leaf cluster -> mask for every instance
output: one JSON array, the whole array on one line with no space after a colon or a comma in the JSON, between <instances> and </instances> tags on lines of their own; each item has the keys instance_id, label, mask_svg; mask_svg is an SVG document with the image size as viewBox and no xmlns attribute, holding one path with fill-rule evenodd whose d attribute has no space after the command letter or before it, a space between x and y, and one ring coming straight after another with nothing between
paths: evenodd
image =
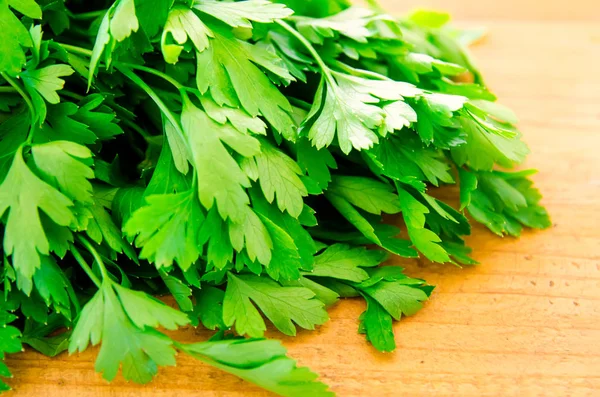
<instances>
[{"instance_id":1,"label":"leaf cluster","mask_svg":"<svg viewBox=\"0 0 600 397\"><path fill-rule=\"evenodd\" d=\"M2 239L0 314L0 360L28 345L49 356L84 351L91 345L100 345L95 369L110 381L120 372L125 379L141 383L150 381L161 366L174 365L177 350L283 396L330 395L314 373L297 366L277 341L263 339L269 326L286 335L295 335L298 328L313 330L328 321L327 309L342 298L359 297L367 304L357 330L380 352L396 349L392 323L419 311L434 289L424 281L406 275L400 267L382 266L389 254L459 265L475 265L464 239L471 231L467 214L497 234L518 236L523 227L546 228L551 223L529 178L531 171L499 172L520 164L528 153L512 112L497 104L461 43L460 33L448 27L445 13L419 12L398 20L373 7L353 7L345 0L273 1L167 0L0 0L0 235ZM192 325L216 331L211 341L184 345L162 331ZM460 184L460 209L431 195L434 186ZM401 227L383 223L386 215L397 215ZM170 294L177 309L153 297ZM7 366L0 361L0 376L10 376Z\"/></svg>"}]
</instances>

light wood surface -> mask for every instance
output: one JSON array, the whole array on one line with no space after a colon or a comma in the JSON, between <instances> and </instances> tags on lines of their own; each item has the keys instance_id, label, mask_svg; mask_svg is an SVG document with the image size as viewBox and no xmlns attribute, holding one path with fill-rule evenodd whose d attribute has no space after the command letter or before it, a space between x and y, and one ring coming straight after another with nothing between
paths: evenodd
<instances>
[{"instance_id":1,"label":"light wood surface","mask_svg":"<svg viewBox=\"0 0 600 397\"><path fill-rule=\"evenodd\" d=\"M535 20L540 21L545 20L560 21L565 20L600 21L600 3L596 0L574 0L570 1L560 0L379 0L390 12L404 12L412 8L442 9L452 13L457 19L476 19L515 20Z\"/></svg>"},{"instance_id":2,"label":"light wood surface","mask_svg":"<svg viewBox=\"0 0 600 397\"><path fill-rule=\"evenodd\" d=\"M521 118L521 127L533 152L526 165L541 170L535 178L554 221L553 229L541 232L526 232L522 239L498 238L478 226L469 242L482 266L462 270L451 266L437 266L396 259L412 276L421 277L438 286L423 311L395 325L398 349L394 354L377 354L357 332L357 319L364 307L358 301L344 301L331 310L331 321L316 332L300 332L298 338L283 338L293 357L316 371L341 396L600 396L600 23L580 21L598 17L598 1L548 1L506 0L501 2L477 0L447 1L430 2L456 11L462 19L477 16L467 24L488 26L489 37L473 50L488 81L503 103L514 108ZM110 385L93 372L94 349L75 356L62 355L51 360L31 351L11 356L7 361L15 376L10 382L18 396L252 396L266 394L250 385L180 354L177 367L163 369L153 383L142 387L118 380ZM176 333L178 339L186 341L206 339L205 332L190 329ZM543 21L523 21L543 7L552 14ZM419 1L387 1L398 10ZM497 4L502 17L484 13ZM569 21L561 11L568 8L578 21Z\"/></svg>"}]
</instances>

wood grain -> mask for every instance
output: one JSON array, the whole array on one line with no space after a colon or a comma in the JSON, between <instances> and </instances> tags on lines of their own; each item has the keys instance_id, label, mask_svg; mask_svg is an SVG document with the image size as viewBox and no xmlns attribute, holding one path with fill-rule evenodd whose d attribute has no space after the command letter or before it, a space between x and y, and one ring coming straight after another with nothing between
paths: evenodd
<instances>
[{"instance_id":1,"label":"wood grain","mask_svg":"<svg viewBox=\"0 0 600 397\"><path fill-rule=\"evenodd\" d=\"M413 8L440 9L452 13L453 17L460 20L469 19L520 20L547 20L560 21L565 20L600 21L600 3L596 0L575 0L567 3L563 0L504 0L500 1L496 0L379 0L391 12L404 12Z\"/></svg>"},{"instance_id":2,"label":"wood grain","mask_svg":"<svg viewBox=\"0 0 600 397\"><path fill-rule=\"evenodd\" d=\"M438 287L422 312L395 325L398 347L396 354L378 354L356 333L358 316L364 308L358 301L344 301L331 310L331 321L316 332L301 332L297 338L283 338L292 356L321 374L340 396L392 395L429 396L600 396L600 91L600 24L589 22L484 20L474 22L490 28L486 42L473 50L488 81L503 103L515 109L521 118L521 126L533 152L526 165L541 170L535 178L554 221L553 229L542 232L526 232L520 240L498 238L478 226L469 242L482 266L465 269L394 259L393 263L406 267L409 274L424 278ZM118 380L109 385L93 371L94 350L73 356L63 355L51 360L29 350L6 360L16 376L10 382L14 389L13 395L26 396L255 396L267 394L254 387L181 355L177 367L164 369L152 384L142 387ZM517 4L525 11L506 15L529 17L537 2L505 0L497 8L504 11ZM571 2L573 13L588 18L598 2ZM176 333L178 339L188 341L206 339L206 332L189 329ZM457 7L498 2L466 0L435 3ZM483 15L471 10L459 14L464 17ZM560 2L544 2L551 11ZM562 18L560 11L553 18Z\"/></svg>"}]
</instances>

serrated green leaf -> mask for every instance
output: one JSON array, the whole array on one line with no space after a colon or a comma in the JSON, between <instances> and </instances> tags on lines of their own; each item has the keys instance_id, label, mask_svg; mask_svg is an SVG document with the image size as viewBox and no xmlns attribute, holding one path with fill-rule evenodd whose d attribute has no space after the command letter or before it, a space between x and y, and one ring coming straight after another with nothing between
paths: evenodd
<instances>
[{"instance_id":1,"label":"serrated green leaf","mask_svg":"<svg viewBox=\"0 0 600 397\"><path fill-rule=\"evenodd\" d=\"M394 335L392 327L392 316L375 300L367 295L364 296L367 303L367 310L360 316L361 322L360 327L363 329L368 341L378 350L384 352L393 352L396 348L396 344L394 339Z\"/></svg>"},{"instance_id":2,"label":"serrated green leaf","mask_svg":"<svg viewBox=\"0 0 600 397\"><path fill-rule=\"evenodd\" d=\"M166 274L165 272L161 272L161 278L177 303L181 311L186 312L191 312L193 309L193 303L190 298L192 295L192 290L188 286L184 284L182 280L172 275Z\"/></svg>"},{"instance_id":3,"label":"serrated green leaf","mask_svg":"<svg viewBox=\"0 0 600 397\"><path fill-rule=\"evenodd\" d=\"M61 226L67 226L74 222L74 216L70 209L72 202L64 195L37 177L24 162L21 147L15 154L11 167L7 176L0 187L0 214L4 214L8 210L9 212L5 222L6 226L4 234L4 249L7 255L11 255L13 264L17 272L26 279L30 279L40 266L41 260L40 255L48 255L50 247L41 223L39 212L41 210L49 216L52 221Z\"/></svg>"},{"instance_id":4,"label":"serrated green leaf","mask_svg":"<svg viewBox=\"0 0 600 397\"><path fill-rule=\"evenodd\" d=\"M252 28L251 21L262 23L270 23L278 19L282 19L291 15L294 12L282 4L278 4L263 0L248 0L243 2L231 3L225 3L213 0L195 0L194 8L199 11L210 15L224 22L233 27Z\"/></svg>"},{"instance_id":5,"label":"serrated green leaf","mask_svg":"<svg viewBox=\"0 0 600 397\"><path fill-rule=\"evenodd\" d=\"M417 249L430 260L441 263L450 261L448 254L439 243L441 242L440 237L430 230L425 227L425 215L429 213L429 209L408 192L398 186L398 194L403 215L408 231L411 240Z\"/></svg>"},{"instance_id":6,"label":"serrated green leaf","mask_svg":"<svg viewBox=\"0 0 600 397\"><path fill-rule=\"evenodd\" d=\"M196 302L193 315L198 317L204 327L211 330L220 329L225 329L226 327L223 320L223 309L224 291L214 287L208 286L194 292L194 295Z\"/></svg>"},{"instance_id":7,"label":"serrated green leaf","mask_svg":"<svg viewBox=\"0 0 600 397\"><path fill-rule=\"evenodd\" d=\"M140 258L147 259L152 262L158 267L170 267L175 261L184 270L188 269L198 258L201 253L201 247L199 243L199 225L204 221L204 215L195 193L191 191L179 193L147 196L145 199L147 204L134 212L124 226L123 230L132 240L135 236L135 245L141 247Z\"/></svg>"},{"instance_id":8,"label":"serrated green leaf","mask_svg":"<svg viewBox=\"0 0 600 397\"><path fill-rule=\"evenodd\" d=\"M55 64L39 69L27 70L20 75L28 89L37 91L49 104L56 104L60 102L60 98L57 92L64 88L65 81L60 78L72 75L74 71L70 66L61 64Z\"/></svg>"},{"instance_id":9,"label":"serrated green leaf","mask_svg":"<svg viewBox=\"0 0 600 397\"><path fill-rule=\"evenodd\" d=\"M290 235L266 216L259 214L273 242L273 257L266 269L268 275L276 281L281 280L293 280L300 278L300 270L303 266L302 258L294 241Z\"/></svg>"},{"instance_id":10,"label":"serrated green leaf","mask_svg":"<svg viewBox=\"0 0 600 397\"><path fill-rule=\"evenodd\" d=\"M316 380L317 375L302 367L297 367L296 362L285 355L286 351L279 341L271 340L249 339L234 339L212 342L205 342L188 345L179 345L183 350L202 361L235 375L281 396L294 397L309 395L317 397L333 396L333 393L329 392L326 385Z\"/></svg>"},{"instance_id":11,"label":"serrated green leaf","mask_svg":"<svg viewBox=\"0 0 600 397\"><path fill-rule=\"evenodd\" d=\"M393 191L393 187L374 179L363 177L341 176L335 176L328 191L343 198L353 205L369 213L379 215L383 213L393 214L397 213L401 210L398 197Z\"/></svg>"},{"instance_id":12,"label":"serrated green leaf","mask_svg":"<svg viewBox=\"0 0 600 397\"><path fill-rule=\"evenodd\" d=\"M87 125L77 120L78 113L79 109L77 105L71 102L62 102L56 105L52 105L48 106L46 123L42 126L41 130L36 131L34 141L37 143L43 143L57 141L70 141L84 145L95 143L98 137L90 129Z\"/></svg>"},{"instance_id":13,"label":"serrated green leaf","mask_svg":"<svg viewBox=\"0 0 600 397\"><path fill-rule=\"evenodd\" d=\"M422 302L428 299L427 294L420 289L408 285L404 285L400 283L387 281L382 281L372 286L361 289L376 301L396 320L400 320L402 315L409 316L413 315L422 308Z\"/></svg>"},{"instance_id":14,"label":"serrated green leaf","mask_svg":"<svg viewBox=\"0 0 600 397\"><path fill-rule=\"evenodd\" d=\"M243 155L251 156L258 152L258 141L251 137L242 135L232 127L219 125L207 116L205 112L196 107L190 102L185 102L182 117L182 124L191 149L195 170L198 176L198 193L201 203L206 209L210 209L216 203L219 212L224 219L230 218L234 222L241 222L245 214L244 208L250 203L244 188L250 186L250 182L223 144L225 142L233 147Z\"/></svg>"},{"instance_id":15,"label":"serrated green leaf","mask_svg":"<svg viewBox=\"0 0 600 397\"><path fill-rule=\"evenodd\" d=\"M299 278L300 279L287 281L283 280L280 282L283 286L287 286L302 287L310 289L315 294L315 298L319 300L324 303L326 307L332 306L339 300L340 296L338 293L317 282L303 276Z\"/></svg>"},{"instance_id":16,"label":"serrated green leaf","mask_svg":"<svg viewBox=\"0 0 600 397\"><path fill-rule=\"evenodd\" d=\"M303 208L303 197L309 195L306 188L299 177L302 173L300 168L297 163L279 149L275 147L265 140L261 140L261 147L260 154L254 157L257 165L258 179L262 190L266 199L271 204L276 197L278 208L282 211L286 211L295 218L299 216Z\"/></svg>"},{"instance_id":17,"label":"serrated green leaf","mask_svg":"<svg viewBox=\"0 0 600 397\"><path fill-rule=\"evenodd\" d=\"M168 307L143 293L127 289L109 281L105 281L98 292L86 305L80 315L73 333L69 347L71 353L85 350L90 342L94 345L102 343L95 367L98 372L102 372L105 379L113 380L121 366L124 378L139 383L149 382L156 373L158 365L175 365L175 353L170 339L152 328L162 326L172 330L189 322L186 315Z\"/></svg>"},{"instance_id":18,"label":"serrated green leaf","mask_svg":"<svg viewBox=\"0 0 600 397\"><path fill-rule=\"evenodd\" d=\"M41 266L34 274L33 279L36 289L48 306L53 306L55 311L63 315L70 320L71 316L71 302L70 295L74 294L72 285L54 259L49 256L43 256Z\"/></svg>"},{"instance_id":19,"label":"serrated green leaf","mask_svg":"<svg viewBox=\"0 0 600 397\"><path fill-rule=\"evenodd\" d=\"M27 30L9 8L10 7L33 19L40 19L42 16L42 11L38 4L32 0L0 0L0 52L2 56L0 59L0 72L5 72L13 76L18 74L26 63L24 48L31 48L33 44L30 34Z\"/></svg>"},{"instance_id":20,"label":"serrated green leaf","mask_svg":"<svg viewBox=\"0 0 600 397\"><path fill-rule=\"evenodd\" d=\"M245 248L250 260L257 260L262 264L267 265L271 262L273 245L272 239L267 229L257 214L251 209L247 207L247 213L244 219L241 223L230 223L229 228L229 234L233 247L239 252Z\"/></svg>"},{"instance_id":21,"label":"serrated green leaf","mask_svg":"<svg viewBox=\"0 0 600 397\"><path fill-rule=\"evenodd\" d=\"M343 244L336 244L329 247L323 252L316 256L313 270L305 275L310 276L327 277L355 282L359 282L363 281L369 277L366 271L361 268L373 267L378 265L384 261L387 255L382 251L368 250L363 247L353 247Z\"/></svg>"},{"instance_id":22,"label":"serrated green leaf","mask_svg":"<svg viewBox=\"0 0 600 397\"><path fill-rule=\"evenodd\" d=\"M135 0L136 14L140 25L150 39L151 38L156 35L165 24L170 10L175 0Z\"/></svg>"},{"instance_id":23,"label":"serrated green leaf","mask_svg":"<svg viewBox=\"0 0 600 397\"><path fill-rule=\"evenodd\" d=\"M92 94L84 98L79 104L79 108L72 118L77 121L85 125L101 140L108 140L124 133L122 129L117 123L116 114L113 109L105 104L105 98L100 94Z\"/></svg>"},{"instance_id":24,"label":"serrated green leaf","mask_svg":"<svg viewBox=\"0 0 600 397\"><path fill-rule=\"evenodd\" d=\"M87 147L68 141L56 141L44 144L33 145L31 150L33 155L33 160L36 167L45 181L56 187L70 199L88 203L92 202L92 186L89 180L94 178L94 172L85 161L91 159L92 153Z\"/></svg>"},{"instance_id":25,"label":"serrated green leaf","mask_svg":"<svg viewBox=\"0 0 600 397\"><path fill-rule=\"evenodd\" d=\"M190 8L180 6L172 8L169 13L167 21L162 34L161 47L164 58L167 63L174 64L178 62L180 54L184 49L184 45L189 39L193 44L196 51L201 52L205 50L209 47L209 38L214 37L212 32Z\"/></svg>"},{"instance_id":26,"label":"serrated green leaf","mask_svg":"<svg viewBox=\"0 0 600 397\"><path fill-rule=\"evenodd\" d=\"M296 335L296 329L293 322L304 329L314 329L316 325L321 325L329 319L322 303L314 298L315 294L309 289L296 287L284 287L267 278L247 275L235 276L229 272L228 283L223 306L223 316L226 325L230 326L234 325L237 332L241 335L248 335L254 337L262 336L266 328L264 321L254 305L255 304L280 331L288 335Z\"/></svg>"},{"instance_id":27,"label":"serrated green leaf","mask_svg":"<svg viewBox=\"0 0 600 397\"><path fill-rule=\"evenodd\" d=\"M293 140L295 136L294 122L290 115L292 110L288 101L253 62L270 69L275 67L272 62L266 63L261 61L264 57L259 58L256 47L238 40L226 29L211 26L215 36L207 50L197 54L198 70L203 71L196 75L198 89L203 93L209 91L213 99L220 105L225 104L232 107L240 106L252 116L262 115L279 132L288 139ZM270 99L265 101L255 101L258 97ZM287 74L285 77L292 79L291 75Z\"/></svg>"}]
</instances>

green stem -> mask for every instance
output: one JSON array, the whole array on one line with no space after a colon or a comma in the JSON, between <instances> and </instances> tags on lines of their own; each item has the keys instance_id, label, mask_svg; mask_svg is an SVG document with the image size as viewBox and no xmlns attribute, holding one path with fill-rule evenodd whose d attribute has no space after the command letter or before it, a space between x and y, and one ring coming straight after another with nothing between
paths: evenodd
<instances>
[{"instance_id":1,"label":"green stem","mask_svg":"<svg viewBox=\"0 0 600 397\"><path fill-rule=\"evenodd\" d=\"M141 128L141 127L130 120L125 118L121 118L119 121L127 126L139 134L146 140L152 139L152 135L147 132Z\"/></svg>"},{"instance_id":2,"label":"green stem","mask_svg":"<svg viewBox=\"0 0 600 397\"><path fill-rule=\"evenodd\" d=\"M289 101L292 105L307 111L310 111L310 105L303 101L293 97L288 97L288 98Z\"/></svg>"},{"instance_id":3,"label":"green stem","mask_svg":"<svg viewBox=\"0 0 600 397\"><path fill-rule=\"evenodd\" d=\"M361 69L357 69L350 66L341 62L336 60L332 63L335 67L351 75L359 75L377 80L390 81L394 81L386 76L372 71ZM333 73L336 74L335 70Z\"/></svg>"},{"instance_id":4,"label":"green stem","mask_svg":"<svg viewBox=\"0 0 600 397\"><path fill-rule=\"evenodd\" d=\"M66 96L76 100L79 101L80 101L85 98L81 95L68 90L64 90L64 89L59 91L60 95Z\"/></svg>"},{"instance_id":5,"label":"green stem","mask_svg":"<svg viewBox=\"0 0 600 397\"><path fill-rule=\"evenodd\" d=\"M0 74L12 87L17 93L19 93L26 103L29 109L32 119L34 118L35 112L33 104L31 100L24 90L14 79L9 76L4 72L1 72Z\"/></svg>"},{"instance_id":6,"label":"green stem","mask_svg":"<svg viewBox=\"0 0 600 397\"><path fill-rule=\"evenodd\" d=\"M91 50L76 46L57 42L56 44L58 44L62 47L67 51L76 54L88 57L91 57L93 53Z\"/></svg>"},{"instance_id":7,"label":"green stem","mask_svg":"<svg viewBox=\"0 0 600 397\"><path fill-rule=\"evenodd\" d=\"M176 80L170 76L157 70L143 66L129 63L115 62L114 65L124 67L131 69L142 71L156 76L163 79L171 84L176 88L181 91L187 89Z\"/></svg>"},{"instance_id":8,"label":"green stem","mask_svg":"<svg viewBox=\"0 0 600 397\"><path fill-rule=\"evenodd\" d=\"M70 26L69 31L80 35L86 37L90 37L95 36L94 34L87 30L76 26L71 25L73 26Z\"/></svg>"},{"instance_id":9,"label":"green stem","mask_svg":"<svg viewBox=\"0 0 600 397\"><path fill-rule=\"evenodd\" d=\"M93 272L93 271L86 262L78 250L75 245L71 244L70 251L73 256L80 266L97 287L100 288L102 284L98 278Z\"/></svg>"},{"instance_id":10,"label":"green stem","mask_svg":"<svg viewBox=\"0 0 600 397\"><path fill-rule=\"evenodd\" d=\"M174 126L180 135L184 136L179 123L174 115L152 88L131 70L138 70L158 77L166 81L172 85L181 93L190 90L170 76L157 70L140 65L122 62L114 62L113 65L124 75L146 92L156 104L165 116ZM58 43L67 51L81 55L91 57L92 51L79 47L66 44ZM146 139L151 136L139 128L134 127L131 123L126 123Z\"/></svg>"},{"instance_id":11,"label":"green stem","mask_svg":"<svg viewBox=\"0 0 600 397\"><path fill-rule=\"evenodd\" d=\"M10 86L0 86L0 93L17 93L17 91L14 87Z\"/></svg>"},{"instance_id":12,"label":"green stem","mask_svg":"<svg viewBox=\"0 0 600 397\"><path fill-rule=\"evenodd\" d=\"M116 63L115 66L120 72L145 91L151 98L159 108L165 116L170 121L177 131L181 136L185 136L182 130L179 122L171 111L160 98L153 89L127 67L126 67L121 64L118 65Z\"/></svg>"},{"instance_id":13,"label":"green stem","mask_svg":"<svg viewBox=\"0 0 600 397\"><path fill-rule=\"evenodd\" d=\"M172 85L179 90L186 90L187 88L170 76L155 69L150 68L140 65L130 63L122 62L115 62L112 64L116 67L120 66L135 70L137 70L152 74L168 82ZM88 57L92 57L92 51L81 47L61 43L57 43L69 52Z\"/></svg>"},{"instance_id":14,"label":"green stem","mask_svg":"<svg viewBox=\"0 0 600 397\"><path fill-rule=\"evenodd\" d=\"M109 274L107 270L101 257L97 251L87 239L79 234L78 239L90 253L94 259L98 264L104 281L111 281Z\"/></svg>"},{"instance_id":15,"label":"green stem","mask_svg":"<svg viewBox=\"0 0 600 397\"><path fill-rule=\"evenodd\" d=\"M84 13L74 14L70 12L67 11L69 18L76 20L83 20L94 19L101 16L104 16L108 10L97 10L99 11L95 11Z\"/></svg>"},{"instance_id":16,"label":"green stem","mask_svg":"<svg viewBox=\"0 0 600 397\"><path fill-rule=\"evenodd\" d=\"M331 87L336 87L337 85L329 67L325 63L311 43L295 29L283 20L277 20L276 22L284 29L294 36L298 41L300 41L303 45L309 52L315 60L322 71L327 81Z\"/></svg>"}]
</instances>

